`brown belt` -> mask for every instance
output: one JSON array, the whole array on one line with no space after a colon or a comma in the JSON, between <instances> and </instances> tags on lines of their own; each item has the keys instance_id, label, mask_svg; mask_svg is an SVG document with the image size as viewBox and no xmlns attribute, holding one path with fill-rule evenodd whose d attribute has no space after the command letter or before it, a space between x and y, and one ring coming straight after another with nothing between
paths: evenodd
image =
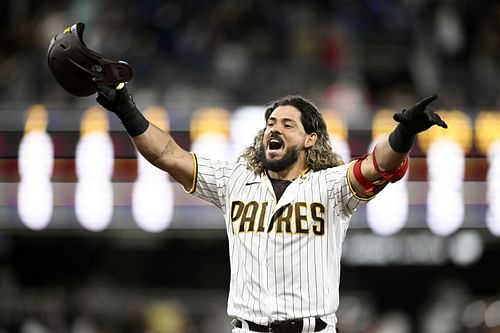
<instances>
[{"instance_id":1,"label":"brown belt","mask_svg":"<svg viewBox=\"0 0 500 333\"><path fill-rule=\"evenodd\" d=\"M276 321L272 322L268 325L262 325L254 323L250 321L245 320L250 330L256 332L262 332L285 333L293 333L302 332L304 322L303 319L291 319L293 320ZM326 328L327 324L321 318L317 317L315 319L314 332L318 332ZM243 324L242 320L238 319L234 319L232 322L233 326L237 328L242 328Z\"/></svg>"}]
</instances>

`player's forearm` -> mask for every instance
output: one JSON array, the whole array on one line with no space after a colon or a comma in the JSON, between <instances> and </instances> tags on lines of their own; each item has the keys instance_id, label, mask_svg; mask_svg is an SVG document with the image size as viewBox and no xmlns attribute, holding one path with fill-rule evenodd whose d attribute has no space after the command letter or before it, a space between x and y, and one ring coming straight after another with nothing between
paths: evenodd
<instances>
[{"instance_id":1,"label":"player's forearm","mask_svg":"<svg viewBox=\"0 0 500 333\"><path fill-rule=\"evenodd\" d=\"M195 167L193 161L193 156L178 145L170 135L153 124L148 121L136 106L131 95L128 91L126 84L121 84L114 89L107 87L100 86L105 92L100 91L96 100L105 108L117 115L139 152L151 163L157 167L167 172L187 189L192 188Z\"/></svg>"},{"instance_id":2,"label":"player's forearm","mask_svg":"<svg viewBox=\"0 0 500 333\"><path fill-rule=\"evenodd\" d=\"M409 153L401 153L394 150L386 139L375 146L374 153L376 154L378 165L382 171L390 171L395 169L399 167L404 161L408 157Z\"/></svg>"},{"instance_id":3,"label":"player's forearm","mask_svg":"<svg viewBox=\"0 0 500 333\"><path fill-rule=\"evenodd\" d=\"M181 148L169 134L152 124L150 124L147 130L143 134L131 138L138 151L151 163L157 167L169 173L172 177L186 188L191 187L193 176L193 158L191 153Z\"/></svg>"},{"instance_id":4,"label":"player's forearm","mask_svg":"<svg viewBox=\"0 0 500 333\"><path fill-rule=\"evenodd\" d=\"M132 141L139 152L142 155L150 162L154 164L158 162L163 155L167 154L172 153L173 147L173 140L171 136L167 133L156 127L154 124L150 123L149 126L145 132L137 136L131 136Z\"/></svg>"}]
</instances>

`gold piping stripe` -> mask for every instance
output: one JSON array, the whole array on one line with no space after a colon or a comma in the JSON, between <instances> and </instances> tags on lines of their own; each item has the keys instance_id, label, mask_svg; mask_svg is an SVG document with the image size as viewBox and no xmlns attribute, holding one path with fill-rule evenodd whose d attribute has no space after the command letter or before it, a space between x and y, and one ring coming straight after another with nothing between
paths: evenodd
<instances>
[{"instance_id":1,"label":"gold piping stripe","mask_svg":"<svg viewBox=\"0 0 500 333\"><path fill-rule=\"evenodd\" d=\"M310 171L310 169L306 167L307 168L303 170L300 175L300 178L305 178L306 174Z\"/></svg>"},{"instance_id":2,"label":"gold piping stripe","mask_svg":"<svg viewBox=\"0 0 500 333\"><path fill-rule=\"evenodd\" d=\"M196 189L196 185L198 169L197 164L197 158L195 154L196 153L191 152L193 163L193 176L191 188L188 190L184 189L185 192L189 194L194 193Z\"/></svg>"},{"instance_id":3,"label":"gold piping stripe","mask_svg":"<svg viewBox=\"0 0 500 333\"><path fill-rule=\"evenodd\" d=\"M360 197L356 192L352 186L351 181L349 176L349 172L353 166L355 161L351 162L349 167L347 170L346 179L347 177L347 183L350 190L354 197L359 200L364 201L369 201L375 197L376 195L374 194L369 197Z\"/></svg>"}]
</instances>

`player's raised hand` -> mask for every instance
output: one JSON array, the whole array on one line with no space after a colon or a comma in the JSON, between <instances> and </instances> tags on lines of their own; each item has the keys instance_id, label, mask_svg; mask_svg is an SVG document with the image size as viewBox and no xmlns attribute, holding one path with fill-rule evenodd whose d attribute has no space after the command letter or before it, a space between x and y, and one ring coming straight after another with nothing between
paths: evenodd
<instances>
[{"instance_id":1,"label":"player's raised hand","mask_svg":"<svg viewBox=\"0 0 500 333\"><path fill-rule=\"evenodd\" d=\"M96 86L98 94L96 101L102 106L106 109L115 113L119 115L125 111L124 109L129 109L135 106L135 104L131 95L128 91L127 87L125 83L121 83L115 87L110 86L102 84L96 83Z\"/></svg>"},{"instance_id":2,"label":"player's raised hand","mask_svg":"<svg viewBox=\"0 0 500 333\"><path fill-rule=\"evenodd\" d=\"M126 83L120 83L115 88L111 86L96 83L98 94L96 101L106 109L116 114L121 121L128 133L132 136L136 136L141 134L148 128L149 124L147 120L137 108L132 96L128 91Z\"/></svg>"},{"instance_id":3,"label":"player's raised hand","mask_svg":"<svg viewBox=\"0 0 500 333\"><path fill-rule=\"evenodd\" d=\"M425 98L418 102L410 108L394 114L393 119L401 124L404 128L407 131L414 134L424 131L435 125L445 128L448 127L438 114L428 107L428 105L437 99L438 95L432 95Z\"/></svg>"},{"instance_id":4,"label":"player's raised hand","mask_svg":"<svg viewBox=\"0 0 500 333\"><path fill-rule=\"evenodd\" d=\"M418 102L410 108L394 114L393 119L399 123L398 125L389 136L389 143L393 150L399 153L407 153L411 149L416 135L421 132L425 131L434 125L446 128L448 127L438 114L428 107L428 105L437 99L437 95L431 95Z\"/></svg>"}]
</instances>

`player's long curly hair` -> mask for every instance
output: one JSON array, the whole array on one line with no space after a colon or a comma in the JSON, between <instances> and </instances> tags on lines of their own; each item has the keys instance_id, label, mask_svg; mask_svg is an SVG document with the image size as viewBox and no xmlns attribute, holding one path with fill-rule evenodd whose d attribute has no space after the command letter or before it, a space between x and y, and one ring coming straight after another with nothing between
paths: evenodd
<instances>
[{"instance_id":1,"label":"player's long curly hair","mask_svg":"<svg viewBox=\"0 0 500 333\"><path fill-rule=\"evenodd\" d=\"M305 130L309 134L315 132L317 136L316 144L306 150L306 166L310 169L316 171L344 164L341 156L332 150L326 124L319 110L309 101L300 96L290 95L272 102L265 112L265 121L267 122L271 114L277 107L282 106L291 105L300 111L301 115L301 121ZM265 169L259 156L262 156L262 151L263 147L262 142L265 129L261 129L254 138L254 143L246 148L239 157L240 161L242 158L246 163L248 168L258 174L263 173Z\"/></svg>"}]
</instances>

